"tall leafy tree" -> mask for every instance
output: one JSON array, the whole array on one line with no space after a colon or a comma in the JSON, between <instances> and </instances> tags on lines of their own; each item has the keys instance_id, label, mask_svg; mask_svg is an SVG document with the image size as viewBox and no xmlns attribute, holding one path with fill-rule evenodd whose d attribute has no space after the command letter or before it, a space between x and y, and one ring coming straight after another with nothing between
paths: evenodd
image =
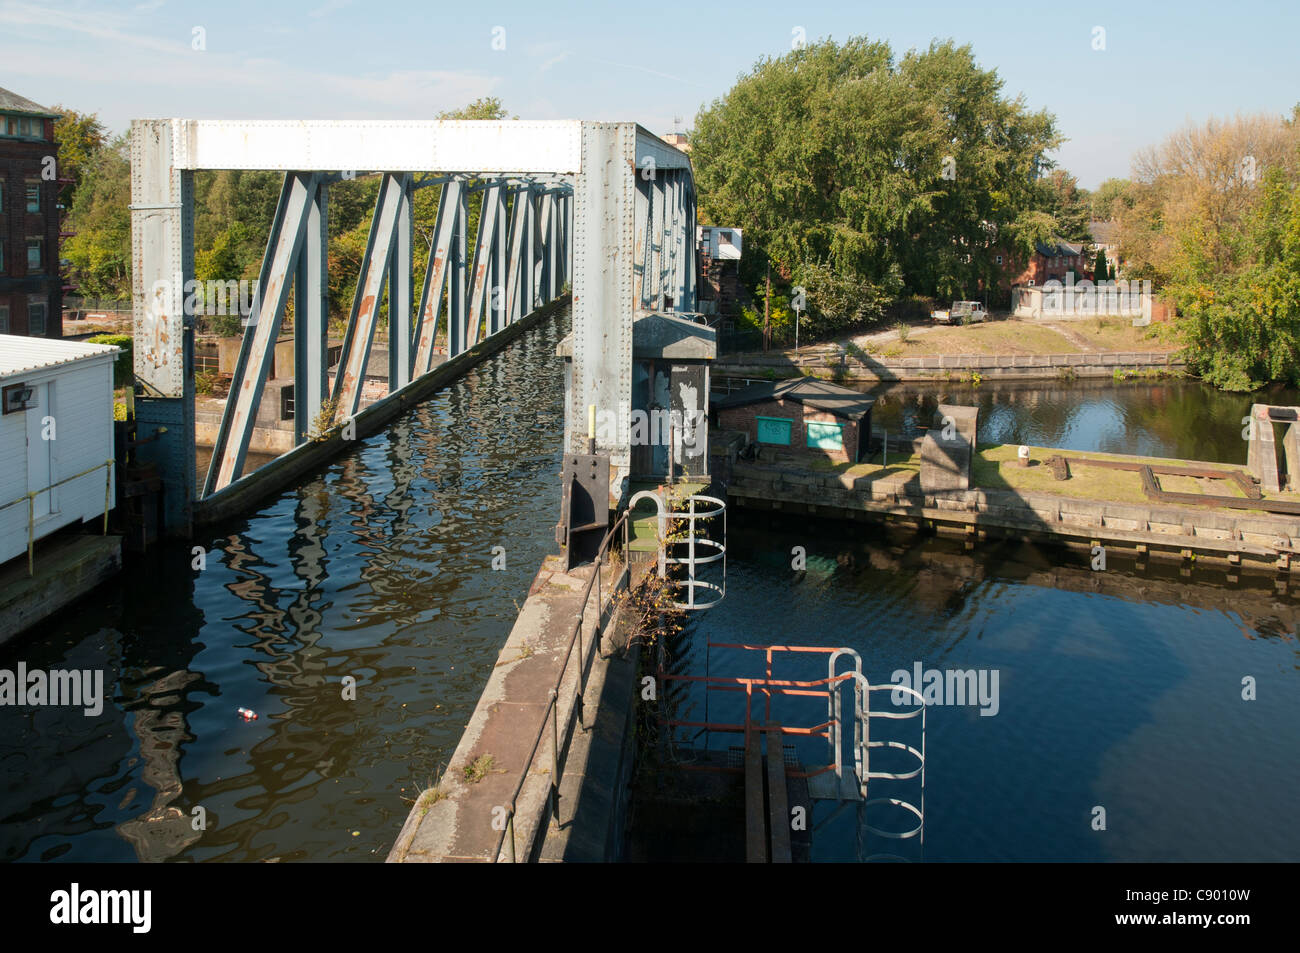
<instances>
[{"instance_id":1,"label":"tall leafy tree","mask_svg":"<svg viewBox=\"0 0 1300 953\"><path fill-rule=\"evenodd\" d=\"M1111 178L1104 181L1089 195L1090 214L1092 219L1099 221L1112 221L1119 217L1123 210L1131 207L1135 201L1133 193L1134 185L1130 180L1121 178Z\"/></svg>"},{"instance_id":2,"label":"tall leafy tree","mask_svg":"<svg viewBox=\"0 0 1300 953\"><path fill-rule=\"evenodd\" d=\"M1187 125L1137 157L1131 204L1119 204L1120 244L1128 276L1152 280L1157 292L1169 294L1181 314L1179 328L1187 344L1189 359L1202 378L1226 390L1250 391L1269 381L1300 383L1300 131L1296 113L1290 118L1264 115L1242 116Z\"/></svg>"},{"instance_id":3,"label":"tall leafy tree","mask_svg":"<svg viewBox=\"0 0 1300 953\"><path fill-rule=\"evenodd\" d=\"M125 300L131 295L130 263L131 259L130 184L129 146L125 137L120 137L90 156L81 169L81 184L76 188L69 214L71 236L62 243L61 254L71 262L68 277L80 295Z\"/></svg>"},{"instance_id":4,"label":"tall leafy tree","mask_svg":"<svg viewBox=\"0 0 1300 953\"><path fill-rule=\"evenodd\" d=\"M52 111L60 114L54 125L55 140L58 146L57 159L57 170L59 178L69 180L60 191L60 202L70 208L76 190L87 170L107 143L107 133L97 114L80 112L61 106L55 106Z\"/></svg>"},{"instance_id":5,"label":"tall leafy tree","mask_svg":"<svg viewBox=\"0 0 1300 953\"><path fill-rule=\"evenodd\" d=\"M810 316L824 328L878 314L886 301L905 292L961 297L994 279L993 251L1000 242L1031 247L1035 236L1051 229L1034 217L1038 177L1049 164L1044 154L1061 142L1052 117L1003 96L1001 79L976 64L970 48L943 41L897 60L887 43L856 36L841 44L823 40L779 58L761 60L728 93L700 111L694 125L692 154L703 219L746 228L746 248L757 250L743 261L747 283L754 285L770 261L774 277L808 287ZM843 301L865 301L868 313L845 314Z\"/></svg>"},{"instance_id":6,"label":"tall leafy tree","mask_svg":"<svg viewBox=\"0 0 1300 953\"><path fill-rule=\"evenodd\" d=\"M1092 210L1089 191L1078 186L1076 177L1062 169L1055 169L1039 181L1039 187L1042 193L1040 208L1052 215L1055 221L1057 234L1064 239L1074 242L1090 241L1089 222Z\"/></svg>"}]
</instances>

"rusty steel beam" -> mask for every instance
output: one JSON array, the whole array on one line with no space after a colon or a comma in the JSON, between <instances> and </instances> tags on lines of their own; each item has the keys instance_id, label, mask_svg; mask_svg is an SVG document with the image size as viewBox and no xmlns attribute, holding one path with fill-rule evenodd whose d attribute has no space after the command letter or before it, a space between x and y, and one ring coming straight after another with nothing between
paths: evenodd
<instances>
[{"instance_id":1,"label":"rusty steel beam","mask_svg":"<svg viewBox=\"0 0 1300 953\"><path fill-rule=\"evenodd\" d=\"M347 419L359 412L363 386L384 289L388 274L388 266L405 198L409 193L409 173L383 175L365 254L363 258L342 355L333 390L336 413Z\"/></svg>"},{"instance_id":2,"label":"rusty steel beam","mask_svg":"<svg viewBox=\"0 0 1300 953\"><path fill-rule=\"evenodd\" d=\"M501 330L506 324L506 287L508 283L507 264L509 249L507 198L510 192L503 181L496 191L497 210L496 219L496 234L492 249L491 263L490 310L488 315L487 334L492 335Z\"/></svg>"},{"instance_id":3,"label":"rusty steel beam","mask_svg":"<svg viewBox=\"0 0 1300 953\"><path fill-rule=\"evenodd\" d=\"M463 184L459 181L449 181L443 185L434 230L434 239L425 276L417 315L416 344L413 374L418 377L432 369L433 355L449 275L455 267L455 242L463 223L460 213ZM452 329L448 326L448 342L450 342ZM451 307L447 311L450 319Z\"/></svg>"},{"instance_id":4,"label":"rusty steel beam","mask_svg":"<svg viewBox=\"0 0 1300 953\"><path fill-rule=\"evenodd\" d=\"M412 378L413 353L412 348L412 257L414 232L412 176L406 175L402 186L388 268L389 376L389 395L409 384Z\"/></svg>"},{"instance_id":5,"label":"rusty steel beam","mask_svg":"<svg viewBox=\"0 0 1300 953\"><path fill-rule=\"evenodd\" d=\"M498 195L502 187L499 183L493 183L482 192L478 232L475 244L474 261L472 268L472 289L470 295L468 321L465 347L471 347L479 342L480 327L486 315L486 309L491 308L491 264L494 252L500 203Z\"/></svg>"},{"instance_id":6,"label":"rusty steel beam","mask_svg":"<svg viewBox=\"0 0 1300 953\"><path fill-rule=\"evenodd\" d=\"M265 383L274 355L274 344L281 326L291 278L296 270L310 211L314 205L320 177L314 173L288 173L285 178L238 362L205 483L205 495L223 488L241 477Z\"/></svg>"},{"instance_id":7,"label":"rusty steel beam","mask_svg":"<svg viewBox=\"0 0 1300 953\"><path fill-rule=\"evenodd\" d=\"M307 439L328 395L328 259L328 185L322 179L309 209L303 248L300 253L297 273L294 279L295 299L294 326L295 359L294 370L294 410L295 444Z\"/></svg>"},{"instance_id":8,"label":"rusty steel beam","mask_svg":"<svg viewBox=\"0 0 1300 953\"><path fill-rule=\"evenodd\" d=\"M1300 515L1300 503L1280 500L1248 499L1209 494L1175 492L1163 490L1156 479L1152 466L1142 465L1140 472L1145 496L1158 502L1260 511L1282 515Z\"/></svg>"},{"instance_id":9,"label":"rusty steel beam","mask_svg":"<svg viewBox=\"0 0 1300 953\"><path fill-rule=\"evenodd\" d=\"M512 204L507 276L506 305L506 323L512 323L518 320L531 309L531 297L525 305L527 279L531 272L530 251L525 237L532 229L531 213L533 201L532 188L527 187L515 190Z\"/></svg>"}]
</instances>

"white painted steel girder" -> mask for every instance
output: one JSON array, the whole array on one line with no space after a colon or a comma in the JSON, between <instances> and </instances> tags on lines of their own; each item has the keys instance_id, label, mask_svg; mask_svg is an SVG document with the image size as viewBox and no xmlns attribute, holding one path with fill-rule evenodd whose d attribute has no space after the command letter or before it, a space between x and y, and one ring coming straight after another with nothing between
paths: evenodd
<instances>
[{"instance_id":1,"label":"white painted steel girder","mask_svg":"<svg viewBox=\"0 0 1300 953\"><path fill-rule=\"evenodd\" d=\"M302 171L417 171L578 174L581 170L581 135L584 122L578 120L508 121L458 120L230 120L164 119L134 120L133 124L169 125L177 170L220 169ZM637 124L619 123L635 129L635 160L639 170L651 162L659 169L690 168L687 156Z\"/></svg>"},{"instance_id":2,"label":"white painted steel girder","mask_svg":"<svg viewBox=\"0 0 1300 953\"><path fill-rule=\"evenodd\" d=\"M445 288L449 356L477 343L481 323L491 334L556 296L572 275L574 290L573 390L566 420L586 420L585 405L625 408L631 392L631 328L635 291L660 299L676 290L675 308L690 308L693 297L694 194L688 157L634 123L436 121L240 121L163 119L132 122L133 291L135 300L135 373L155 402L172 446L164 475L169 491L168 529L186 531L193 481L193 382L191 321L183 314L187 283L193 278L193 170L206 169L284 170L288 178L263 264L259 292L205 491L213 493L239 478L291 279L296 279L295 436L302 441L323 402L327 361L327 184L350 173L379 172L384 178L333 395L343 416L357 412L380 300L387 282L391 307L390 394L430 369ZM417 311L411 300L411 198L414 187L443 185L434 243ZM483 183L480 235L473 264L466 260L467 186L472 178ZM637 208L636 174L658 176L651 218L647 201ZM627 467L629 450L625 425L608 450L616 466ZM652 233L639 250L633 238L638 225ZM490 315L494 285L504 307ZM411 172L439 173L414 182ZM634 258L641 262L634 292Z\"/></svg>"}]
</instances>

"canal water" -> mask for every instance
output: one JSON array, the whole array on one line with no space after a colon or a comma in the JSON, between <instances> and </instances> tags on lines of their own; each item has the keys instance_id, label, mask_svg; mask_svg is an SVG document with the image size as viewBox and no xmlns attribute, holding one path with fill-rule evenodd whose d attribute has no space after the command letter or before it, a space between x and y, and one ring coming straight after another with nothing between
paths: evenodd
<instances>
[{"instance_id":1,"label":"canal water","mask_svg":"<svg viewBox=\"0 0 1300 953\"><path fill-rule=\"evenodd\" d=\"M543 554L553 548L562 422L562 368L553 350L568 321L552 320L256 513L200 540L207 565L198 569L189 546L159 547L83 602L0 651L0 668L105 669L107 702L98 718L65 709L0 707L0 860L377 861L386 856L418 791L436 779L460 737ZM1298 669L1295 622L1290 599L1219 589L1209 581L1113 576L1100 591L1085 568L1062 566L1060 554L1023 547L960 553L933 541L889 539L881 530L774 525L731 514L726 600L693 621L677 664L733 672L739 663L704 643L745 640L854 646L874 681L913 664L999 670L1000 711L989 718L966 706L928 710L925 858L1300 858L1285 802L1297 786ZM1250 400L1217 395L1188 384L979 388L986 438L1241 462L1240 448L1225 436ZM815 840L818 859L851 859L854 833L845 814ZM881 404L880 419L925 413L919 392L892 391ZM809 550L806 573L789 570L793 545ZM1107 807L1107 832L1090 831L1094 806ZM1258 700L1241 701L1241 679L1257 679Z\"/></svg>"},{"instance_id":2,"label":"canal water","mask_svg":"<svg viewBox=\"0 0 1300 953\"><path fill-rule=\"evenodd\" d=\"M437 779L468 720L543 555L553 548L563 416L561 366L553 351L568 322L559 316L523 338L290 492L204 540L207 568L195 570L190 547L165 547L129 561L121 577L21 640L0 648L0 668L105 668L108 702L98 718L67 709L0 708L0 860L377 861L386 856L417 792ZM356 679L355 700L344 700L344 677ZM200 806L206 812L207 832L192 829ZM257 712L256 721L240 718L239 707ZM493 557L503 555L506 569L493 571Z\"/></svg>"},{"instance_id":3,"label":"canal water","mask_svg":"<svg viewBox=\"0 0 1300 953\"><path fill-rule=\"evenodd\" d=\"M1086 561L1025 544L985 545L968 555L960 544L866 527L732 513L729 518L726 593L723 602L692 620L681 635L672 670L682 674L762 678L761 655L708 645L746 643L853 648L870 683L927 688L932 670L944 673L944 690L926 710L923 842L867 836L859 854L856 808L849 808L812 837L813 860L841 862L882 853L915 860L1300 861L1300 826L1294 819L1294 796L1300 785L1300 654L1297 601L1264 589L1227 588L1222 577L1199 569L1185 580L1176 568L1093 573ZM675 683L676 716L685 721L736 724L744 721L743 695ZM770 715L787 727L811 727L827 721L826 700L779 698ZM811 681L827 677L827 657L780 652L774 661L773 678ZM918 720L870 721L869 739L921 746ZM869 795L922 805L919 780L871 782ZM880 829L901 833L916 824L905 809L887 805L869 810L865 820ZM906 773L918 762L898 749L871 749L870 770ZM830 762L827 742L792 738L793 754L807 770ZM739 743L737 735L688 729L680 734L696 747L723 752ZM903 714L888 692L872 692L872 711ZM948 671L976 674L963 694L948 693ZM834 801L811 805L811 828L831 817ZM795 546L805 550L805 570L793 569ZM844 711L852 711L852 694L844 692ZM763 721L760 696L752 711Z\"/></svg>"},{"instance_id":4,"label":"canal water","mask_svg":"<svg viewBox=\"0 0 1300 953\"><path fill-rule=\"evenodd\" d=\"M1229 394L1188 379L1159 382L1117 382L1102 379L1067 382L988 382L979 384L857 386L877 398L872 425L915 436L931 425L939 402L980 407L978 441L1060 448L1069 450L1146 455L1245 465L1247 445L1242 436L1243 420L1253 403L1300 405L1300 391L1277 387L1255 394Z\"/></svg>"}]
</instances>

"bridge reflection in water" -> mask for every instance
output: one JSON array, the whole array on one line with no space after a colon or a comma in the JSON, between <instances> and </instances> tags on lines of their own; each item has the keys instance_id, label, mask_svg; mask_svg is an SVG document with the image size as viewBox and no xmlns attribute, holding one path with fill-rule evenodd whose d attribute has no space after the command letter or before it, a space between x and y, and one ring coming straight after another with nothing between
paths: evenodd
<instances>
[{"instance_id":1,"label":"bridge reflection in water","mask_svg":"<svg viewBox=\"0 0 1300 953\"><path fill-rule=\"evenodd\" d=\"M462 732L541 557L552 545L563 413L561 369L553 351L568 322L561 317L542 326L294 489L206 541L206 570L196 571L186 545L156 550L74 610L0 651L0 668L103 668L109 699L98 719L71 709L0 707L0 860L383 860L408 812L410 798L436 778ZM1300 780L1300 673L1294 597L1226 585L1205 570L1093 573L1053 552L1028 546L988 546L968 555L942 543L855 525L846 536L827 524L791 526L738 515L729 528L728 597L692 622L674 646L676 671L703 670L705 640L849 645L859 649L873 683L921 661L926 667L999 669L999 714L984 718L975 707L937 709L928 716L925 859L1300 859L1291 801ZM853 832L832 828L814 841L815 859L851 859ZM1106 805L1114 838L1091 831L1089 810ZM793 545L808 548L807 572L790 571ZM1241 678L1258 679L1258 701L1241 701ZM725 656L712 653L707 667L717 675L735 668ZM491 572L492 547L506 549L506 570ZM356 678L356 700L343 698L343 677ZM206 810L207 831L194 829L196 807ZM242 721L240 706L259 712L257 721Z\"/></svg>"},{"instance_id":2,"label":"bridge reflection in water","mask_svg":"<svg viewBox=\"0 0 1300 953\"><path fill-rule=\"evenodd\" d=\"M562 370L553 350L568 324L566 315L544 324L306 482L205 541L207 568L197 571L189 546L158 548L76 609L0 652L0 668L104 668L107 702L98 719L71 709L0 708L0 859L157 860L382 860L410 807L404 800L435 779L459 738L541 557L553 540L563 423ZM493 546L505 547L506 569L492 572ZM356 700L344 699L343 676L356 678ZM207 831L195 830L196 807L206 810ZM255 722L240 719L240 706L258 712Z\"/></svg>"}]
</instances>

